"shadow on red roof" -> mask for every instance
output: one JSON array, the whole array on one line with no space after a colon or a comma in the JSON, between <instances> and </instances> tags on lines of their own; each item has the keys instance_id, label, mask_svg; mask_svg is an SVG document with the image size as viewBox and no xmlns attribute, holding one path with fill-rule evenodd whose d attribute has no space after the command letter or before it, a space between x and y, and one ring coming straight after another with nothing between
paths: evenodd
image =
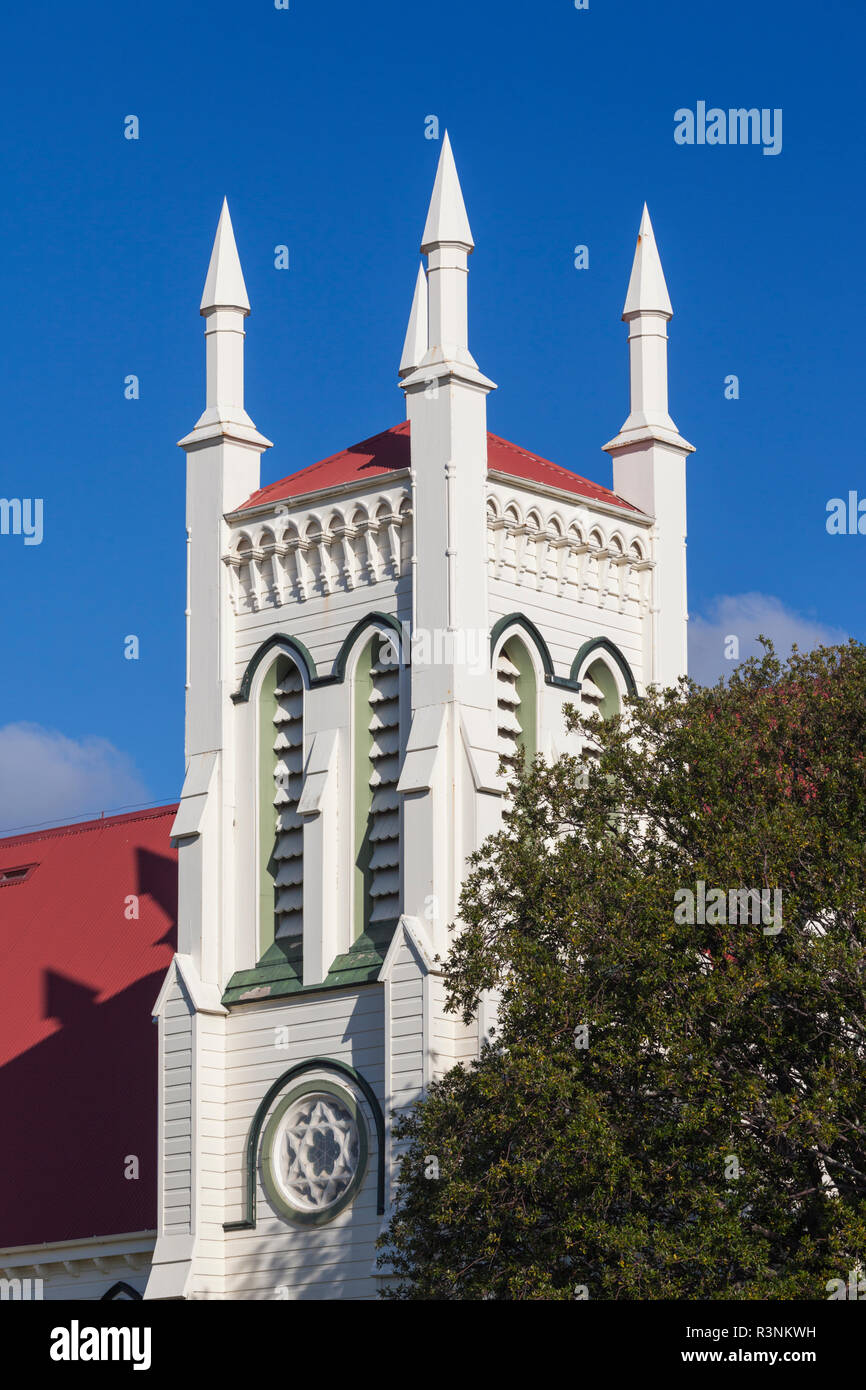
<instances>
[{"instance_id":1,"label":"shadow on red roof","mask_svg":"<svg viewBox=\"0 0 866 1390\"><path fill-rule=\"evenodd\" d=\"M410 467L410 426L407 420L389 429L259 490L237 510L243 510L318 491L382 476ZM608 489L488 432L488 469L523 480L544 484L594 500L603 501L631 511L637 510Z\"/></svg>"},{"instance_id":2,"label":"shadow on red roof","mask_svg":"<svg viewBox=\"0 0 866 1390\"><path fill-rule=\"evenodd\" d=\"M0 1101L5 1137L0 1194L0 1248L154 1229L156 1224L157 1037L150 1013L176 946L177 862L168 836L177 807L173 806L0 839ZM127 1179L123 1172L129 1155L139 1158L139 1179ZM4 870L35 865L25 878L4 878Z\"/></svg>"}]
</instances>

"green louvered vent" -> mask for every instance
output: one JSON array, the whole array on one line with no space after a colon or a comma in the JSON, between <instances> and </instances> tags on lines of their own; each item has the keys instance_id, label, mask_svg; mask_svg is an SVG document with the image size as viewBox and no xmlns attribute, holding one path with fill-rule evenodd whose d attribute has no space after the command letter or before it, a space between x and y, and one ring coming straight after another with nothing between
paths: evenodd
<instances>
[{"instance_id":1,"label":"green louvered vent","mask_svg":"<svg viewBox=\"0 0 866 1390\"><path fill-rule=\"evenodd\" d=\"M369 778L370 802L368 830L370 846L369 905L367 920L370 924L396 920L400 912L400 812L397 788L400 766L400 726L399 667L376 660L372 663L369 700L370 768Z\"/></svg>"},{"instance_id":2,"label":"green louvered vent","mask_svg":"<svg viewBox=\"0 0 866 1390\"><path fill-rule=\"evenodd\" d=\"M301 793L303 762L303 683L295 666L287 662L275 689L273 799L275 815L275 841L273 850L275 939L301 938L303 927L303 822L296 809Z\"/></svg>"},{"instance_id":3,"label":"green louvered vent","mask_svg":"<svg viewBox=\"0 0 866 1390\"><path fill-rule=\"evenodd\" d=\"M496 703L498 746L508 768L516 770L523 758L529 764L536 755L537 690L535 669L525 645L519 638L513 637L501 648L496 663Z\"/></svg>"},{"instance_id":4,"label":"green louvered vent","mask_svg":"<svg viewBox=\"0 0 866 1390\"><path fill-rule=\"evenodd\" d=\"M520 671L508 655L507 647L502 647L497 659L496 676L498 745L500 754L510 768L515 768L519 761L519 750L521 745L522 729L519 715L521 702L518 687Z\"/></svg>"}]
</instances>

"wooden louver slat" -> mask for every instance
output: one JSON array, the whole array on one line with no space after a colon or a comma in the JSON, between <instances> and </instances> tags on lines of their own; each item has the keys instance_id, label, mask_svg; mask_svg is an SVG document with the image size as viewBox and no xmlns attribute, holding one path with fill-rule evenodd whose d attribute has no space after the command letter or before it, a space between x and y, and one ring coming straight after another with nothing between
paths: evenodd
<instances>
[{"instance_id":1,"label":"wooden louver slat","mask_svg":"<svg viewBox=\"0 0 866 1390\"><path fill-rule=\"evenodd\" d=\"M496 674L497 716L497 741L500 754L510 768L516 767L519 760L519 745L522 729L519 716L520 700L516 684L520 674L518 667L507 656L505 649L501 649L497 659Z\"/></svg>"},{"instance_id":2,"label":"wooden louver slat","mask_svg":"<svg viewBox=\"0 0 866 1390\"><path fill-rule=\"evenodd\" d=\"M398 796L400 717L398 669L379 660L371 667L372 687L369 700L371 715L368 727L371 736L369 785L371 798L368 835L371 846L369 895L370 899L369 921L373 923L395 920L400 912L400 817Z\"/></svg>"},{"instance_id":3,"label":"wooden louver slat","mask_svg":"<svg viewBox=\"0 0 866 1390\"><path fill-rule=\"evenodd\" d=\"M274 772L275 841L274 858L277 863L275 878L275 938L298 938L303 932L303 822L296 809L301 792L303 764L303 684L299 673L293 667L276 688L277 706L273 721L276 731L273 747L275 755Z\"/></svg>"}]
</instances>

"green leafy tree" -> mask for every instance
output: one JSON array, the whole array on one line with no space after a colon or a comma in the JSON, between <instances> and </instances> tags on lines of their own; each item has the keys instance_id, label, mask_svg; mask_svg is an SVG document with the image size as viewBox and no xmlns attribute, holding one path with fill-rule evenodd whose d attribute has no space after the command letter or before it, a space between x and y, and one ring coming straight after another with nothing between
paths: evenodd
<instances>
[{"instance_id":1,"label":"green leafy tree","mask_svg":"<svg viewBox=\"0 0 866 1390\"><path fill-rule=\"evenodd\" d=\"M405 1299L827 1299L827 1283L866 1263L866 647L855 643L780 660L766 649L712 689L688 683L629 702L623 718L583 720L571 709L568 723L586 739L583 755L526 767L515 784L508 823L474 855L459 907L462 926L444 968L449 1008L470 1019L484 990L500 991L498 1032L477 1063L451 1070L395 1128L402 1152L399 1206L381 1243L393 1274L384 1296ZM766 890L760 922L754 898L730 900L729 889ZM701 888L726 890L702 911Z\"/></svg>"}]
</instances>

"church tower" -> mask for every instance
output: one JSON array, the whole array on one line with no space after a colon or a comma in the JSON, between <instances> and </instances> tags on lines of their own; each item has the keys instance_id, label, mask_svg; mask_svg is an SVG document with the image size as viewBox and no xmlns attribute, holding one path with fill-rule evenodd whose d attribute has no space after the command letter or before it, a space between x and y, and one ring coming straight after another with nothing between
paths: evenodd
<instances>
[{"instance_id":1,"label":"church tower","mask_svg":"<svg viewBox=\"0 0 866 1390\"><path fill-rule=\"evenodd\" d=\"M395 1196L394 1114L418 1100L434 1077L477 1056L496 1010L490 998L470 1027L445 1012L441 965L453 938L466 859L501 822L510 767L519 755L553 757L577 746L564 727L563 704L578 702L607 716L652 681L670 681L685 670L685 443L667 413L666 329L671 307L646 210L623 316L630 326L631 414L607 449L615 459L612 491L488 432L487 397L496 388L470 353L467 284L474 242L447 133L421 242L422 255L398 374L407 414L398 424L267 486L260 486L259 459L270 444L245 412L243 386L244 321L250 309L227 206L223 205L201 305L206 334L207 390L204 414L180 444L187 454L188 644L186 779L173 833L180 864L179 948L155 1007L160 1038L159 1229L146 1298L373 1299L389 1276L374 1248Z\"/></svg>"}]
</instances>

